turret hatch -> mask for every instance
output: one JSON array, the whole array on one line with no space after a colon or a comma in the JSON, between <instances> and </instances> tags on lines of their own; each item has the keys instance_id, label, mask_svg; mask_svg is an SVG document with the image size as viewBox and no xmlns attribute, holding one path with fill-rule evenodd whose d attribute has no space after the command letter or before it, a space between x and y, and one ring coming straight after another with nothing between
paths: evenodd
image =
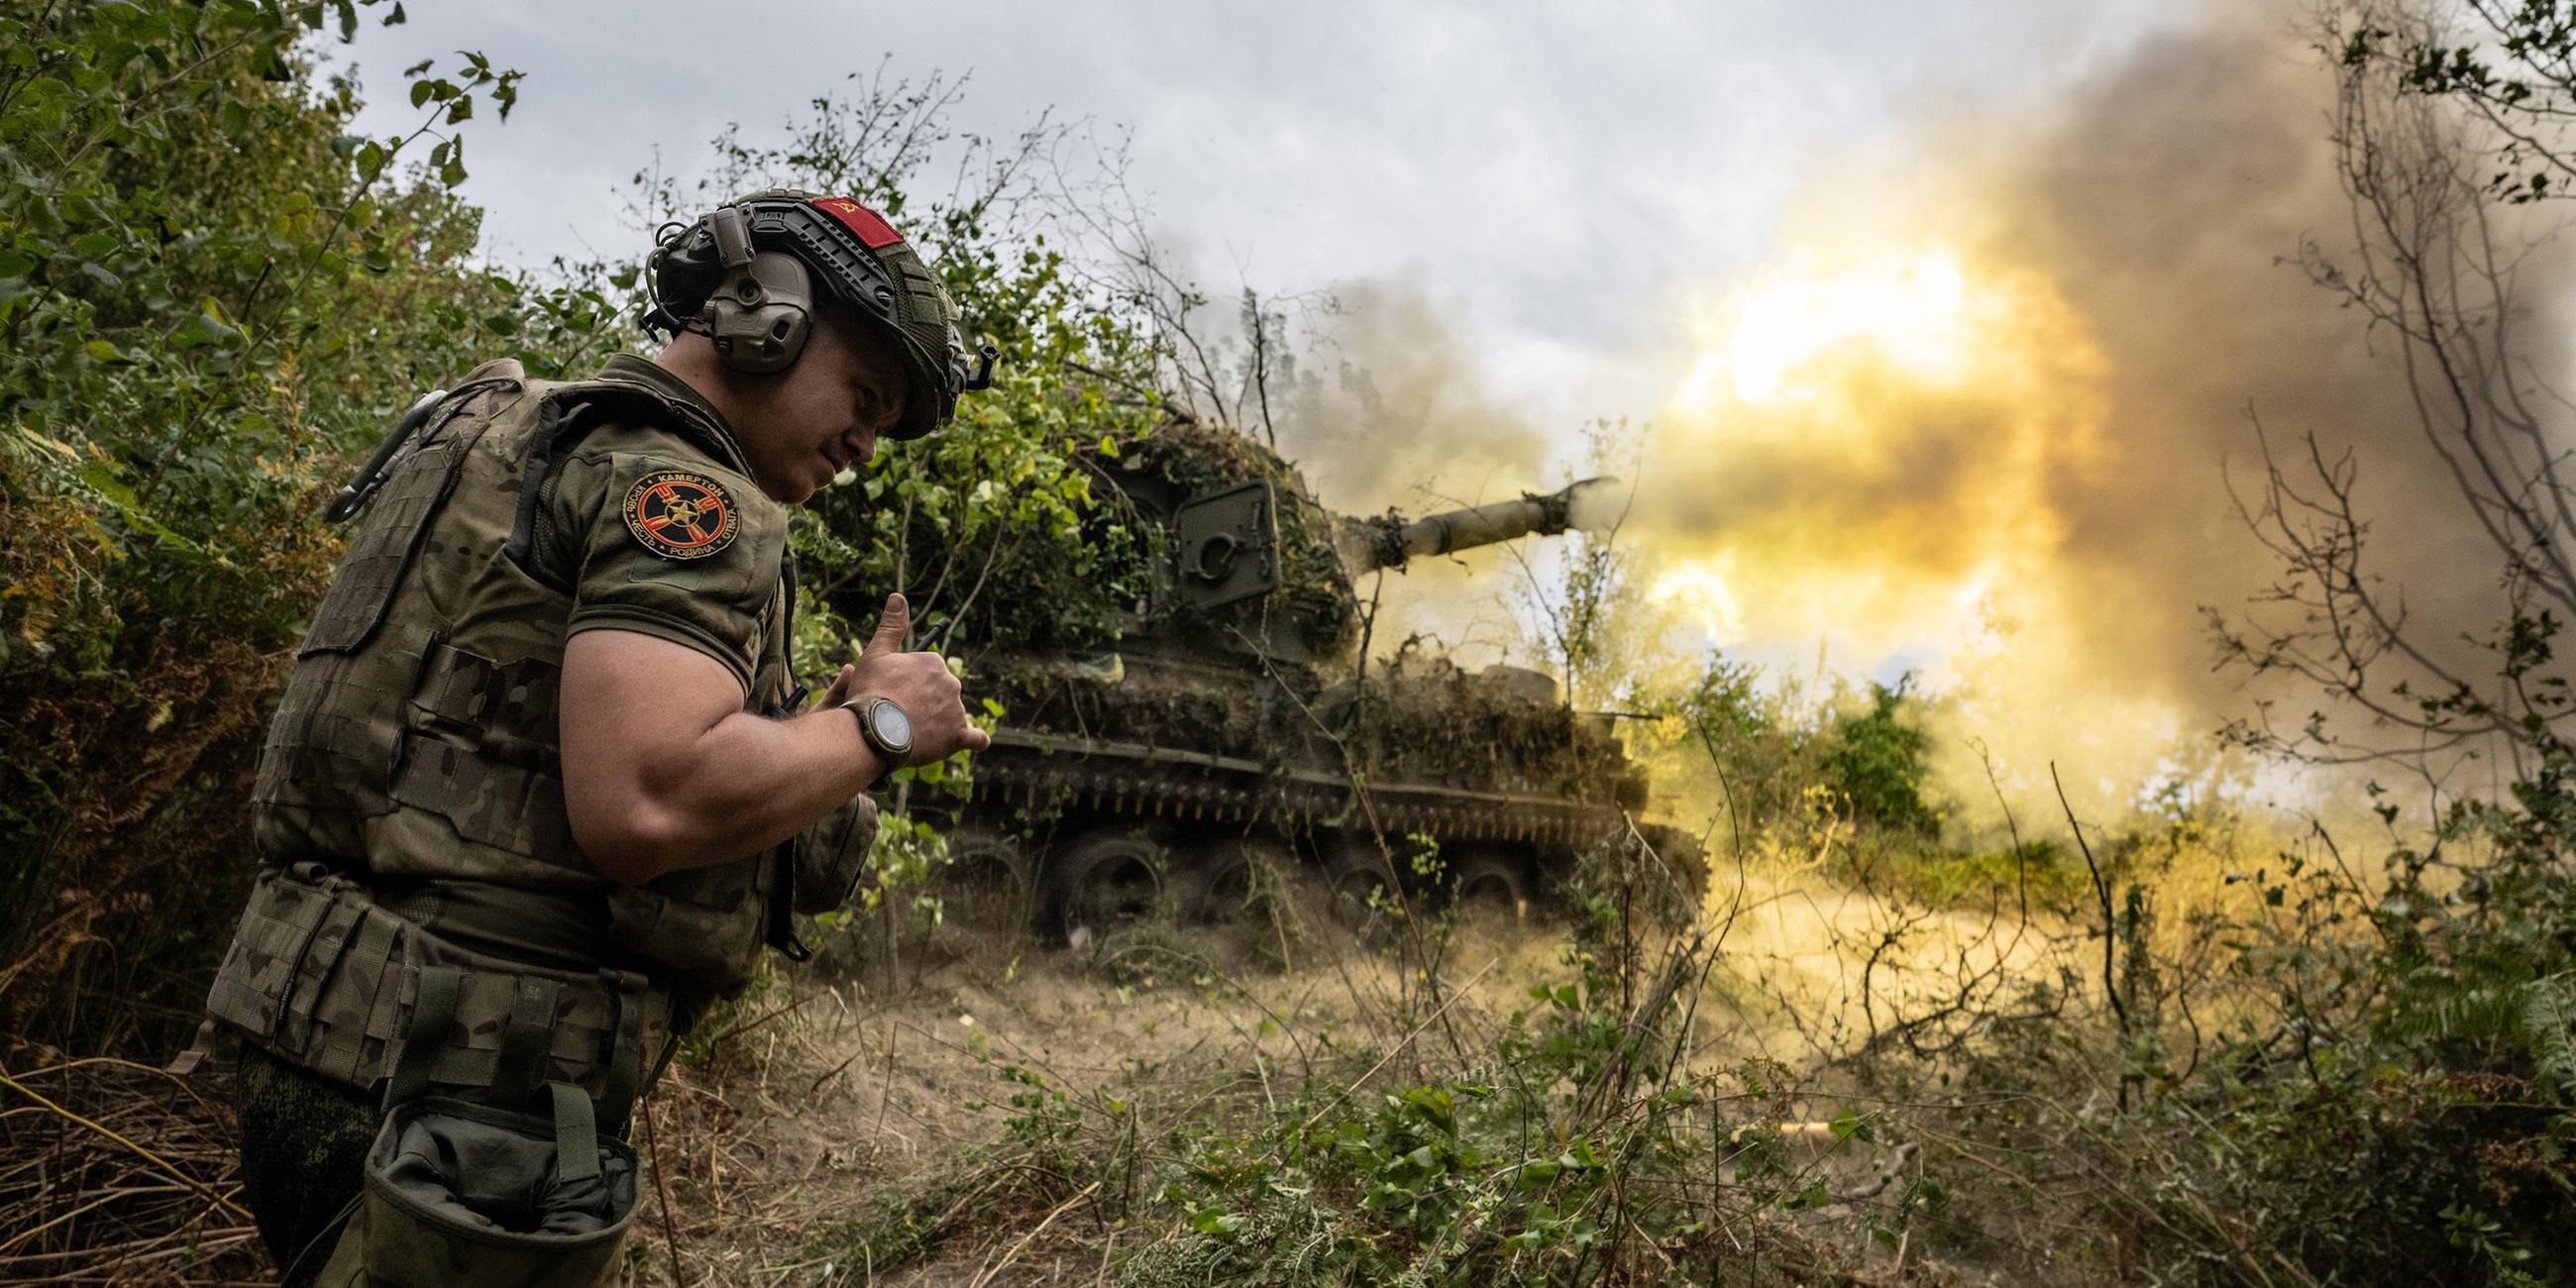
<instances>
[{"instance_id":1,"label":"turret hatch","mask_svg":"<svg viewBox=\"0 0 2576 1288\"><path fill-rule=\"evenodd\" d=\"M1184 600L1195 607L1210 608L1273 592L1280 585L1274 500L1268 483L1257 480L1192 500L1179 507L1173 527L1177 541L1175 586Z\"/></svg>"}]
</instances>

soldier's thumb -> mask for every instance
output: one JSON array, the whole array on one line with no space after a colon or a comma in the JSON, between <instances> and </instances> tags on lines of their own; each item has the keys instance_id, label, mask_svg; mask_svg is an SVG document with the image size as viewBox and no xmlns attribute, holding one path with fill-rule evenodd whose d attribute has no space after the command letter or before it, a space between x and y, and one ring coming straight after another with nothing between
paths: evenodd
<instances>
[{"instance_id":1,"label":"soldier's thumb","mask_svg":"<svg viewBox=\"0 0 2576 1288\"><path fill-rule=\"evenodd\" d=\"M876 629L865 648L864 653L899 652L904 650L909 633L909 611L907 602L899 592L888 597Z\"/></svg>"}]
</instances>

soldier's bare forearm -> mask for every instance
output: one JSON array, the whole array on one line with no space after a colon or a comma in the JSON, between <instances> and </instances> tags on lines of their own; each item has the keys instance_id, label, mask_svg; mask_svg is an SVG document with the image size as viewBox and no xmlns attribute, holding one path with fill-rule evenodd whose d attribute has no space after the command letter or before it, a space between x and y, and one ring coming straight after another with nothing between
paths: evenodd
<instances>
[{"instance_id":1,"label":"soldier's bare forearm","mask_svg":"<svg viewBox=\"0 0 2576 1288\"><path fill-rule=\"evenodd\" d=\"M720 663L683 646L632 632L597 630L574 636L566 648L561 715L562 760L569 822L583 853L610 879L635 885L666 872L729 862L784 841L871 784L891 768L866 745L851 714L827 709L780 721L744 712L742 687Z\"/></svg>"},{"instance_id":2,"label":"soldier's bare forearm","mask_svg":"<svg viewBox=\"0 0 2576 1288\"><path fill-rule=\"evenodd\" d=\"M630 859L615 871L593 854L608 876L632 884L664 872L729 862L786 841L881 778L892 767L866 745L849 713L827 709L779 721L737 711L703 734L688 753L659 758L647 766L637 834L630 838Z\"/></svg>"}]
</instances>

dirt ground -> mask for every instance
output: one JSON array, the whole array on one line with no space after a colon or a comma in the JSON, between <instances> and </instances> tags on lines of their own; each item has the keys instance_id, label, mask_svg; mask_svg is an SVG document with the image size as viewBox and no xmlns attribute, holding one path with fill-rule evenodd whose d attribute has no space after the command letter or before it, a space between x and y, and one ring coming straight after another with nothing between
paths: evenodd
<instances>
[{"instance_id":1,"label":"dirt ground","mask_svg":"<svg viewBox=\"0 0 2576 1288\"><path fill-rule=\"evenodd\" d=\"M1259 931L1212 935L1150 927L1076 950L970 926L900 939L891 964L864 928L763 1006L748 1007L702 1061L677 1066L655 1097L653 1132L637 1143L657 1158L669 1192L647 1192L633 1253L641 1283L690 1283L987 1285L1118 1282L1114 1257L1170 1231L1100 1221L1089 1202L984 1205L972 1159L1009 1137L1008 1096L1030 1089L1005 1071L1025 1069L1078 1102L1149 1104L1170 1112L1212 1096L1263 1096L1273 1106L1313 1080L1346 1077L1352 1052L1380 1060L1370 1085L1468 1067L1540 986L1574 981L1563 919L1538 913L1523 923L1486 915L1459 924L1438 963L1445 988L1428 993L1380 952L1317 918L1287 942ZM1887 994L1915 973L1886 969L1875 982L1857 977L1846 944L1884 932L1867 906L1789 873L1711 892L1713 916L1727 916L1727 969L1695 1016L1696 1065L1762 1056L1798 1065L1863 1028L1862 989ZM852 1230L900 1214L939 1227L949 1195L969 1219L880 1266ZM1930 962L1987 931L1969 920L1908 930L1903 958ZM1856 1153L1832 1165L1862 1173L1881 1161ZM2029 951L1988 945L1985 957ZM1155 1210L1143 1192L1129 1210Z\"/></svg>"},{"instance_id":2,"label":"dirt ground","mask_svg":"<svg viewBox=\"0 0 2576 1288\"><path fill-rule=\"evenodd\" d=\"M846 1221L941 1187L964 1157L1007 1138L1007 1067L1025 1068L1073 1096L1162 1101L1245 1091L1281 1098L1352 1050L1383 1052L1389 1074L1417 1071L1486 1042L1537 982L1564 983L1560 926L1467 924L1450 947L1443 975L1466 982L1444 1009L1407 1028L1394 1019L1410 1004L1391 959L1343 936L1308 934L1293 949L1287 966L1234 938L1153 929L1074 950L980 928L951 927L902 946L891 978L882 961L837 963L838 983L810 976L770 1008L754 1012L705 1064L676 1066L655 1097L653 1133L638 1145L658 1155L671 1187L667 1222L661 1193L647 1193L636 1243L640 1283L671 1283L675 1255L687 1283L979 1285L1116 1282L1112 1254L1163 1232L1119 1228L1034 1208L1004 1226L957 1232L901 1266L854 1265L823 1247Z\"/></svg>"}]
</instances>

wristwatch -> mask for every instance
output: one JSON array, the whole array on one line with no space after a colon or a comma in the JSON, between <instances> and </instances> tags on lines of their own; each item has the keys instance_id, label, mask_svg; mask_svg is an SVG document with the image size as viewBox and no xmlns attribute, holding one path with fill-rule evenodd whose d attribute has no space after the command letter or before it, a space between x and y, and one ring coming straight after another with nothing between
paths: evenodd
<instances>
[{"instance_id":1,"label":"wristwatch","mask_svg":"<svg viewBox=\"0 0 2576 1288\"><path fill-rule=\"evenodd\" d=\"M843 704L857 719L862 736L867 745L886 761L889 771L910 756L914 745L913 727L905 711L893 700L881 697L863 696Z\"/></svg>"}]
</instances>

